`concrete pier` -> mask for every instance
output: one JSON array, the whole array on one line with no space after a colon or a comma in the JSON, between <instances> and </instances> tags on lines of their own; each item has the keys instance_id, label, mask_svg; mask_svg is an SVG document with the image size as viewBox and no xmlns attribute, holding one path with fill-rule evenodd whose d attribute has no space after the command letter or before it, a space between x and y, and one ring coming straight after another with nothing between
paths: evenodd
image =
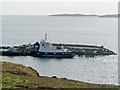
<instances>
[{"instance_id":1,"label":"concrete pier","mask_svg":"<svg viewBox=\"0 0 120 90\"><path fill-rule=\"evenodd\" d=\"M57 43L59 44L53 43L51 44L54 46L67 46L67 50L68 49L73 52L77 54L76 55L80 56L84 56L82 55L93 57L97 55L117 55L116 53L108 49L103 47L104 46L100 46L86 45L72 44L65 44ZM36 50L38 50L38 47L34 47L31 43L30 45L28 44L29 45L25 45L13 46L14 47L8 46L0 46L0 55L7 56L25 56L30 55L30 52Z\"/></svg>"}]
</instances>

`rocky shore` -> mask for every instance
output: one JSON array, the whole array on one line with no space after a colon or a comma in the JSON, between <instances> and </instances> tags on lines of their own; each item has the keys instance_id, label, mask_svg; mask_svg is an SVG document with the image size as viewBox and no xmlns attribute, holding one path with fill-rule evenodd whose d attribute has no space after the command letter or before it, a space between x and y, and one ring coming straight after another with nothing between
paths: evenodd
<instances>
[{"instance_id":1,"label":"rocky shore","mask_svg":"<svg viewBox=\"0 0 120 90\"><path fill-rule=\"evenodd\" d=\"M39 89L37 90L44 89L49 89L66 88L70 88L68 89L73 88L73 89L77 88L79 89L82 88L97 88L101 90L101 88L105 88L114 89L114 90L119 88L118 86L114 85L110 85L94 84L81 82L72 80L68 80L67 78L57 78L57 76L49 77L39 76L38 72L32 68L30 67L25 67L25 66L21 64L17 64L6 62L0 62L2 66L2 88L3 90L6 89L12 90L17 89L17 90L20 89L24 90L23 89L27 90L36 89L34 90Z\"/></svg>"}]
</instances>

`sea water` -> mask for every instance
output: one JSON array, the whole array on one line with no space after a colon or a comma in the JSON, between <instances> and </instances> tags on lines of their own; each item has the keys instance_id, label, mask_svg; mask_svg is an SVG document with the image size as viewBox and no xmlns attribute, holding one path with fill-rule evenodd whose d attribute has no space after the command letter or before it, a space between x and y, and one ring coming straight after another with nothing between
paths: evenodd
<instances>
[{"instance_id":1,"label":"sea water","mask_svg":"<svg viewBox=\"0 0 120 90\"><path fill-rule=\"evenodd\" d=\"M40 42L40 40L44 38L44 34L47 33L48 35L48 39L50 42L69 43L74 43L92 45L102 45L106 48L112 50L117 53L118 51L118 22L117 18L97 17L92 17L88 16L84 17L84 16L79 17L61 16L19 16L12 15L8 16L2 16L2 45L11 45L9 46L27 44L31 43ZM15 63L22 64L26 66L30 66L36 70L38 71L40 76L46 76L50 77L52 76L56 76L59 78L65 78L79 81L92 83L101 84L118 84L118 56L116 55L109 55L111 56L106 56L86 57L81 57L75 56L74 58L68 59L42 58L33 57L29 56L4 56L2 57L2 61L12 62Z\"/></svg>"}]
</instances>

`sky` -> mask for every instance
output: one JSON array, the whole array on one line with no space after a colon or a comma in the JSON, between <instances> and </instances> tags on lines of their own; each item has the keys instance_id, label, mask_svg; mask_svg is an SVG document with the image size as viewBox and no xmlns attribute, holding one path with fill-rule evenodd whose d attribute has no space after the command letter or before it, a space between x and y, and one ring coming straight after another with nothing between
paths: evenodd
<instances>
[{"instance_id":1,"label":"sky","mask_svg":"<svg viewBox=\"0 0 120 90\"><path fill-rule=\"evenodd\" d=\"M109 14L114 14L118 13L118 0L97 0L99 1L91 0L68 0L70 1L66 0L43 0L45 1L41 0L33 0L35 1L31 0L24 0L24 3L23 0L19 1L21 0L9 0L9 3L8 0L4 0L4 1L0 3L1 9L0 14L5 15L43 15L60 14L96 14L100 15Z\"/></svg>"}]
</instances>

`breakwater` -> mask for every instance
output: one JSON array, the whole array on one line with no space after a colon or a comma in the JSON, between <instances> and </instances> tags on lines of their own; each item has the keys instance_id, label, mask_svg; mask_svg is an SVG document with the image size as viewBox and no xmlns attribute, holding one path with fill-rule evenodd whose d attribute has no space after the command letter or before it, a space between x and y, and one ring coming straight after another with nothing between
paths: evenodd
<instances>
[{"instance_id":1,"label":"breakwater","mask_svg":"<svg viewBox=\"0 0 120 90\"><path fill-rule=\"evenodd\" d=\"M85 56L83 55L87 56L91 56L102 55L115 55L117 54L113 51L106 48L104 48L104 46L87 45L72 44L68 44L56 43L52 43L52 45L56 47L57 46L67 46L67 49L75 53L77 54L75 55L81 56ZM0 55L7 56L25 56L30 55L31 51L35 51L38 50L39 46L38 48L38 45L34 46L34 44L25 44L27 45L11 46L13 47L9 46L0 46Z\"/></svg>"},{"instance_id":2,"label":"breakwater","mask_svg":"<svg viewBox=\"0 0 120 90\"><path fill-rule=\"evenodd\" d=\"M53 43L54 46L67 46L68 49L76 53L76 55L81 56L86 55L84 56L89 56L102 55L116 55L118 54L113 51L106 48L103 47L105 46L101 46L89 45L85 45L71 44L57 44Z\"/></svg>"}]
</instances>

